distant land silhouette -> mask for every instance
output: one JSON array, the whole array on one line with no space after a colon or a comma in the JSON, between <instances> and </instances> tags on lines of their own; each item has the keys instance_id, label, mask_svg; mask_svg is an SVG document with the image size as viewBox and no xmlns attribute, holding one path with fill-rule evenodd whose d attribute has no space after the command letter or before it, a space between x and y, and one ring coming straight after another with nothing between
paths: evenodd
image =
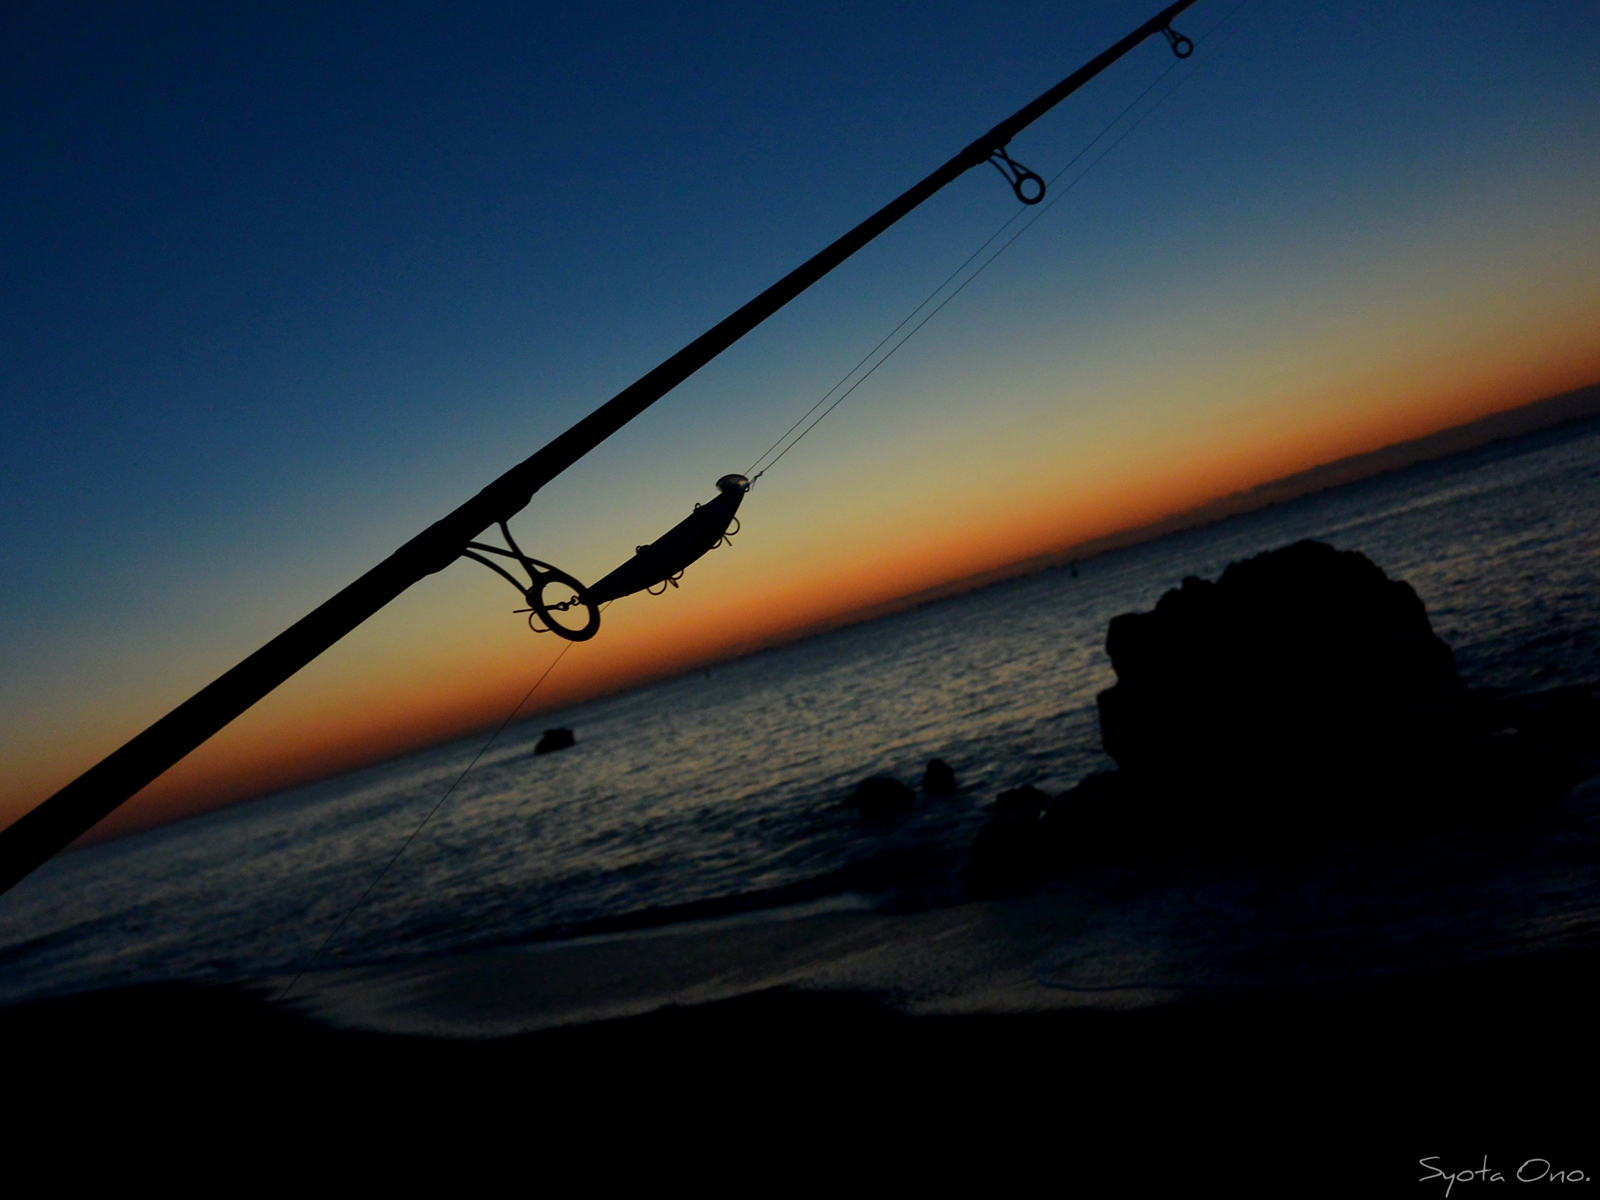
<instances>
[{"instance_id":1,"label":"distant land silhouette","mask_svg":"<svg viewBox=\"0 0 1600 1200\"><path fill-rule=\"evenodd\" d=\"M787 643L1009 579L1068 564L1245 513L1252 512L1329 489L1555 427L1600 416L1600 382L1423 436L1347 457L1227 495L1147 524L976 574L838 616L772 640L771 645Z\"/></svg>"}]
</instances>

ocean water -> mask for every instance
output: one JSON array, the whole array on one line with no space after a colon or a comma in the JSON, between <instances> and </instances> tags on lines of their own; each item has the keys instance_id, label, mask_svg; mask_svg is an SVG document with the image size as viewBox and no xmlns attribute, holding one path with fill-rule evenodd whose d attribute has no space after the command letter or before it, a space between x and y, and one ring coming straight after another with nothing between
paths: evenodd
<instances>
[{"instance_id":1,"label":"ocean water","mask_svg":"<svg viewBox=\"0 0 1600 1200\"><path fill-rule=\"evenodd\" d=\"M1110 764L1099 748L1094 696L1114 679L1102 645L1111 616L1146 607L1190 573L1213 578L1228 562L1309 536L1361 552L1417 589L1470 685L1509 691L1600 684L1600 421L1533 435L1303 499L977 591L533 720L502 735L365 902L351 911L381 869L483 745L480 736L129 838L60 856L0 899L0 1003L138 982L294 975L332 933L313 969L393 962L788 905L909 912L960 903L964 853L997 792L1026 783L1057 791ZM1317 877L1169 881L1155 890L1084 881L1078 930L1036 966L1039 983L1061 989L1160 987L1204 979L1262 983L1447 962L1452 954L1514 953L1554 944L1600 946L1600 786L1584 785L1554 818L1488 861L1479 851L1386 864L1326 862ZM895 820L867 821L842 803L863 776L888 773L914 784L932 756L953 765L962 788ZM578 746L536 759L532 748L546 726L573 727ZM1376 905L1391 934L1375 950L1369 928Z\"/></svg>"}]
</instances>

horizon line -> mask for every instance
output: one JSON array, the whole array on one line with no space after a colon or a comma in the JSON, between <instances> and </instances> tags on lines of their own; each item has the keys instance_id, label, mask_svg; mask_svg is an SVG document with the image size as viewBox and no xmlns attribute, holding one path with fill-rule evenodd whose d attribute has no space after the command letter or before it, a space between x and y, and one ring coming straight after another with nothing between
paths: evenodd
<instances>
[{"instance_id":1,"label":"horizon line","mask_svg":"<svg viewBox=\"0 0 1600 1200\"><path fill-rule=\"evenodd\" d=\"M762 638L760 642L650 675L515 717L508 725L523 725L541 716L641 690L720 665L724 665L947 599L1135 546L1352 484L1544 431L1600 417L1600 381L1426 434L1339 458L1243 489L1129 528L949 580ZM98 836L92 829L67 848L67 852L178 824L243 804L260 801L480 736L499 723L489 722L321 774L146 825L122 826Z\"/></svg>"}]
</instances>

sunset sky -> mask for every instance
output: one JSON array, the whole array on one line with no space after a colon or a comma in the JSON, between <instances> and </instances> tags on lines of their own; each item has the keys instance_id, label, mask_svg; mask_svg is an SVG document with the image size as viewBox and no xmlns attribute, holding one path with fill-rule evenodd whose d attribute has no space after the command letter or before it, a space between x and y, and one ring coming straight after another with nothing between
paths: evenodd
<instances>
[{"instance_id":1,"label":"sunset sky","mask_svg":"<svg viewBox=\"0 0 1600 1200\"><path fill-rule=\"evenodd\" d=\"M7 585L0 595L0 825L13 819L1157 9L1155 1L889 5L168 4L12 6L0 42L0 535ZM1600 380L1600 9L1589 0L1413 4L1203 0L1177 24L1201 44L1186 65L1151 41L1012 143L1014 157L1050 177L1154 82L1131 133L754 490L738 543L691 568L679 591L620 600L538 693L543 708L762 644L828 618L1135 525L1301 469ZM998 175L972 171L537 496L512 526L529 552L593 581L714 494L714 479L748 464L1019 207ZM202 809L499 721L561 648L527 631L507 585L465 561L417 586L113 817L117 829Z\"/></svg>"}]
</instances>

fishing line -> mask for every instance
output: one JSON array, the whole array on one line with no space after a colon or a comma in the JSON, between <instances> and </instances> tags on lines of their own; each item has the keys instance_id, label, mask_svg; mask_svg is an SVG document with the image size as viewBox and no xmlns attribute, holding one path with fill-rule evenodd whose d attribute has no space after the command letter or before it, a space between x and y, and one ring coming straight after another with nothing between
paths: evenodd
<instances>
[{"instance_id":1,"label":"fishing line","mask_svg":"<svg viewBox=\"0 0 1600 1200\"><path fill-rule=\"evenodd\" d=\"M745 475L751 475L767 459L797 429L907 324L1011 226L1027 212L1027 208L1019 208L939 284L847 372L747 469ZM1090 151L1097 142L1149 94L1175 67L1175 63L1170 65L1096 135L1048 182L1053 183Z\"/></svg>"},{"instance_id":2,"label":"fishing line","mask_svg":"<svg viewBox=\"0 0 1600 1200\"><path fill-rule=\"evenodd\" d=\"M1029 209L1019 209L1009 218L832 387L745 471L754 484L819 424L1018 239L1058 201L1073 189L1127 137L1172 97L1200 68L1199 60L1175 85L1121 132L1083 170L1030 215L1030 219L902 337L858 379L829 404L828 400L889 342ZM1047 192L1179 67L1182 61L1170 64L1048 181ZM1208 31L1195 39L1197 45L1205 43L1252 2L1243 0ZM1241 20L1214 48L1219 52L1243 24ZM807 424L808 418L826 403L827 407ZM784 447L774 457L768 458L780 446ZM797 428L802 431L790 441Z\"/></svg>"},{"instance_id":3,"label":"fishing line","mask_svg":"<svg viewBox=\"0 0 1600 1200\"><path fill-rule=\"evenodd\" d=\"M301 966L292 980L273 1001L282 1002L350 919L365 903L377 886L478 763L576 643L570 641L565 643L561 651L512 709L470 761L354 903Z\"/></svg>"}]
</instances>

